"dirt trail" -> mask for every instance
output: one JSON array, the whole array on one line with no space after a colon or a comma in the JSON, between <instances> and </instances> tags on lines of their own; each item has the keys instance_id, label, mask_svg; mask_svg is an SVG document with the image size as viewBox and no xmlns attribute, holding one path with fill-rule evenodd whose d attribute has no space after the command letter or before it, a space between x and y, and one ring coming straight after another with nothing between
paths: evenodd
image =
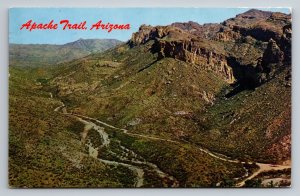
<instances>
[{"instance_id":1,"label":"dirt trail","mask_svg":"<svg viewBox=\"0 0 300 196\"><path fill-rule=\"evenodd\" d=\"M142 187L144 184L144 170L136 166L121 162L114 161L102 159L98 158L99 150L100 147L104 146L109 147L110 141L108 134L104 131L104 128L100 127L97 125L91 122L81 119L83 118L77 117L75 116L76 119L85 125L84 130L82 136L82 142L84 142L89 130L93 129L97 131L102 139L102 145L99 147L95 148L91 142L92 141L87 141L86 145L88 148L89 156L90 156L104 163L109 165L120 166L120 165L128 168L133 171L136 175L136 178L135 187Z\"/></svg>"},{"instance_id":2,"label":"dirt trail","mask_svg":"<svg viewBox=\"0 0 300 196\"><path fill-rule=\"evenodd\" d=\"M258 170L249 176L248 170L245 167L246 172L243 176L235 180L246 178L239 183L235 185L237 186L235 187L240 187L244 186L246 181L252 179L262 172L273 170L281 170L286 169L292 167L289 165L277 165L261 163L256 163L256 164L259 168ZM92 118L81 115L75 114L76 116L80 116L87 119L92 120L101 124L117 130L120 130L129 135L140 137L148 139L159 140L175 143L179 143L181 142L177 141L149 136L131 133L128 132L128 130L119 128L116 127L108 124L97 119ZM239 163L244 164L247 162L240 161L235 159L231 159L227 156L215 153L212 152L206 149L199 147L198 148L199 150L217 159L228 162L233 163Z\"/></svg>"},{"instance_id":3,"label":"dirt trail","mask_svg":"<svg viewBox=\"0 0 300 196\"><path fill-rule=\"evenodd\" d=\"M119 144L119 146L122 151L121 155L114 152L110 150L110 153L116 157L119 161L115 161L102 159L98 157L99 149L104 146L110 149L110 145L111 142L107 133L106 133L104 128L94 123L92 118L87 117L70 113L68 113L63 103L62 105L54 109L55 112L62 110L63 114L73 117L85 125L85 126L81 135L81 140L88 148L89 156L90 156L106 164L111 165L119 165L127 167L131 170L136 174L135 187L142 187L144 184L144 167L154 170L160 178L165 179L165 178L169 179L172 183L171 187L178 187L179 185L178 181L172 176L160 170L158 166L152 163L147 161L142 157L137 154L133 151ZM99 134L102 140L102 145L98 147L94 147L90 140L86 141L88 133L87 132L92 129L96 130ZM115 129L118 128L103 122L99 124ZM128 157L129 154L132 157Z\"/></svg>"},{"instance_id":4,"label":"dirt trail","mask_svg":"<svg viewBox=\"0 0 300 196\"><path fill-rule=\"evenodd\" d=\"M279 170L288 169L292 167L289 165L276 165L270 164L256 163L259 167L260 168L251 175L236 185L236 187L240 187L244 186L246 181L249 180L253 179L254 178L258 175L263 172L274 170Z\"/></svg>"},{"instance_id":5,"label":"dirt trail","mask_svg":"<svg viewBox=\"0 0 300 196\"><path fill-rule=\"evenodd\" d=\"M94 128L97 127L96 123L98 123L107 127L117 130L121 131L126 134L129 135L148 139L155 140L159 140L174 143L181 143L181 142L173 140L165 139L152 136L142 135L141 134L129 133L127 129L118 128L112 125L106 123L97 119L82 115L71 113L67 113L66 109L64 104L55 109L54 111L59 112L57 111L62 110L64 114L67 114L73 116L86 122L94 127ZM254 178L259 174L266 171L275 170L281 170L291 168L290 164L286 165L277 165L261 163L256 163L256 164L259 168L258 170L253 173L249 176L248 170L245 167L246 173L242 176L236 179L236 180L243 179L243 180L235 185L237 187L242 187L244 186L246 181ZM153 168L161 178L167 177L171 180L175 181L174 182L173 186L175 187L179 185L175 178L161 171L155 164L151 163L145 161L131 160L132 163L139 164L144 164ZM201 147L198 147L199 150L217 159L228 162L233 163L239 163L244 164L246 163L236 159L231 159L231 158L221 154L215 153ZM140 172L136 171L138 173L137 177L141 178L142 174L141 170ZM118 162L112 162L115 164L121 164ZM127 160L122 157L119 159L123 160ZM130 152L132 150L126 149ZM143 181L140 179L136 181ZM107 163L112 161L105 160L108 161ZM128 165L129 168L129 164L124 164ZM126 148L124 147L122 146L122 148ZM108 135L107 138L108 140Z\"/></svg>"},{"instance_id":6,"label":"dirt trail","mask_svg":"<svg viewBox=\"0 0 300 196\"><path fill-rule=\"evenodd\" d=\"M138 134L133 133L129 133L128 130L122 128L118 128L114 126L101 121L97 119L92 118L85 116L77 114L73 114L74 116L81 117L88 120L91 120L100 124L116 130L119 130L128 135L135 136L148 139L154 140L158 140L170 142L175 143L179 143L181 142L177 141L166 139L150 136Z\"/></svg>"}]
</instances>

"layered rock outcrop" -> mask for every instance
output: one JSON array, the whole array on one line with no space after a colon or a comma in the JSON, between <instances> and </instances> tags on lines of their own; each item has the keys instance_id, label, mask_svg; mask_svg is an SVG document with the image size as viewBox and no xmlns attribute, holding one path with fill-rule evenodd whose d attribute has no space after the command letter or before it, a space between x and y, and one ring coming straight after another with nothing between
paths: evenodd
<instances>
[{"instance_id":1,"label":"layered rock outcrop","mask_svg":"<svg viewBox=\"0 0 300 196\"><path fill-rule=\"evenodd\" d=\"M220 24L214 24L200 25L194 22L182 23L174 23L169 26L159 26L155 27L143 25L140 27L138 32L134 33L128 43L132 47L147 43L150 39L155 42L151 47L151 51L157 54L159 60L166 57L170 57L197 65L202 69L212 71L224 79L228 83L238 82L244 86L253 88L273 78L277 71L285 63L290 63L291 59L291 19L290 15L254 10L249 11L239 15ZM245 54L238 54L241 50Z\"/></svg>"},{"instance_id":2,"label":"layered rock outcrop","mask_svg":"<svg viewBox=\"0 0 300 196\"><path fill-rule=\"evenodd\" d=\"M132 39L127 43L131 46L135 46L138 45L143 44L150 40L154 40L155 42L152 46L151 51L158 54L158 60L159 60L165 57L170 57L197 65L206 70L210 70L222 77L229 83L233 83L235 80L233 76L232 68L228 65L226 56L223 50L218 51L213 45L209 46L209 43L194 35L188 33L178 28L172 26L160 27L153 27L142 25L138 32L133 34Z\"/></svg>"},{"instance_id":3,"label":"layered rock outcrop","mask_svg":"<svg viewBox=\"0 0 300 196\"><path fill-rule=\"evenodd\" d=\"M156 42L153 46L152 50L158 53L158 59L161 59L165 57L170 57L190 63L200 66L203 69L212 71L223 78L226 82L231 83L235 82L235 77L234 79L232 68L228 65L227 58L224 54L217 53L212 50L200 46L201 43L185 41L169 41L161 40Z\"/></svg>"},{"instance_id":4,"label":"layered rock outcrop","mask_svg":"<svg viewBox=\"0 0 300 196\"><path fill-rule=\"evenodd\" d=\"M187 32L181 29L175 27L169 26L159 26L153 27L149 25L141 25L138 32L132 34L132 36L128 43L131 47L136 46L142 44L144 44L150 40L155 40L168 37L173 39L180 40L184 39L187 40L193 38L195 38L195 36L190 34Z\"/></svg>"}]
</instances>

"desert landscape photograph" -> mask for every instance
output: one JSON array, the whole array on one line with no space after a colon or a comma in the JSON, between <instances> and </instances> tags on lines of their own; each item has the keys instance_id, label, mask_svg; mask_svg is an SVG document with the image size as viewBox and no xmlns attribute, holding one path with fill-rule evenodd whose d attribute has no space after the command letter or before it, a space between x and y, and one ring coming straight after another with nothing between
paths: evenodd
<instances>
[{"instance_id":1,"label":"desert landscape photograph","mask_svg":"<svg viewBox=\"0 0 300 196\"><path fill-rule=\"evenodd\" d=\"M240 8L35 8L12 8L9 12L9 164L9 187L14 188L247 188L291 187L291 94L292 62L291 58L292 32L291 10L286 8L260 9Z\"/></svg>"}]
</instances>

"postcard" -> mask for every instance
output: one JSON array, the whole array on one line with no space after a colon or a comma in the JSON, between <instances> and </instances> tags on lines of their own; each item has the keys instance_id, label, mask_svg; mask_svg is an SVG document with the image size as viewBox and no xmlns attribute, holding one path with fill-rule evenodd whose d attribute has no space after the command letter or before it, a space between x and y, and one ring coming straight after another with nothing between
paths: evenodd
<instances>
[{"instance_id":1,"label":"postcard","mask_svg":"<svg viewBox=\"0 0 300 196\"><path fill-rule=\"evenodd\" d=\"M253 187L258 188L291 187L291 47L292 39L291 10L287 8L79 8L10 8L9 13L9 187L14 188L200 188Z\"/></svg>"}]
</instances>

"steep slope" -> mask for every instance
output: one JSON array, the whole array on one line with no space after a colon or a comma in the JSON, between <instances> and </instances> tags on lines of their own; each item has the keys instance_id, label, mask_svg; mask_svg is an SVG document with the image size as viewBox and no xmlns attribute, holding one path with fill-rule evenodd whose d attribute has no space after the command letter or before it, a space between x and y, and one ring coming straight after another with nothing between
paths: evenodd
<instances>
[{"instance_id":1,"label":"steep slope","mask_svg":"<svg viewBox=\"0 0 300 196\"><path fill-rule=\"evenodd\" d=\"M81 104L68 101L76 99L68 93L67 97L62 96L51 98L51 88L48 84L49 80L45 80L41 85L42 79L53 77L48 73L69 72L68 68L64 67L59 70L49 70L45 68L32 69L15 67L10 67L11 78L10 83L10 149L9 174L10 186L15 187L134 187L138 186L147 187L205 187L214 186L219 182L240 177L244 174L245 170L241 164L228 162L221 159L217 159L192 144L178 143L162 139L156 139L146 135L139 136L131 135L115 130L110 127L105 127L93 120L81 117L80 122L74 115L84 112L73 109L70 114L60 114L61 103L57 98L62 99L67 105L63 112ZM81 106L89 113L97 114L98 106L93 107ZM109 145L97 134L97 130L105 131ZM82 102L85 97L81 94L86 89L81 87L79 92L72 92L72 94L82 95L77 100ZM91 100L90 104L102 104L98 101ZM174 176L175 180L170 181L166 176ZM103 143L108 146L101 147ZM109 66L108 69L116 69ZM134 166L137 170L131 170ZM181 153L174 156L177 152ZM68 85L72 88L72 84Z\"/></svg>"},{"instance_id":2,"label":"steep slope","mask_svg":"<svg viewBox=\"0 0 300 196\"><path fill-rule=\"evenodd\" d=\"M43 66L50 65L63 62L66 62L74 59L81 58L95 52L102 52L123 42L117 40L111 39L80 39L76 41L62 45L40 44L10 44L9 51L9 55L10 65L21 66Z\"/></svg>"},{"instance_id":3,"label":"steep slope","mask_svg":"<svg viewBox=\"0 0 300 196\"><path fill-rule=\"evenodd\" d=\"M251 10L225 22L214 38L204 39L196 35L197 30L190 32L190 28L185 27L193 23L154 27L143 25L138 32L133 34L131 40L126 44L109 51L102 55L92 55L76 62L71 75L62 75L53 81L59 96L66 100L75 111L108 120L122 127L126 127L135 132L139 132L183 139L200 138L204 135L208 138L200 143L208 148L215 148L228 139L227 135L222 133L223 128L227 131L232 129L232 125L223 119L220 127L206 126L207 122L211 124L218 124L217 116L210 116L208 111L214 111L217 106L233 105L227 108L228 113L254 106L253 115L257 114L257 109L273 115L262 117L266 121L260 126L256 126L252 134L253 144L248 146L249 135L244 134L244 142L232 144L229 148L218 151L228 154L238 154L240 158L251 156L261 161L272 161L288 159L290 151L280 151L277 142L282 139L290 137L285 135L290 133L290 110L286 107L290 105L290 40L291 36L290 21L290 16L283 14ZM268 123L278 118L282 121L284 129L278 128L276 138L266 140L265 130ZM284 96L275 102L283 108L271 107L266 103L261 106L257 101L261 100L259 93L266 95L266 102L271 103L271 97L284 93ZM220 34L224 33L223 28L238 35L238 39L220 39ZM250 117L245 112L244 121L239 124L254 124L257 118ZM283 157L276 155L265 156L267 152L273 153L275 148L283 153ZM81 81L85 76L79 76L79 70L83 70L90 83L85 80ZM214 134L208 137L206 132L212 132L222 136L217 140ZM247 97L254 97L250 102L246 99L240 100L243 95ZM235 132L236 138L243 133ZM215 140L216 144L210 144L211 139ZM263 152L258 157L255 152ZM203 133L198 130L208 129ZM246 24L241 31L242 24ZM199 116L206 117L199 120ZM245 151L251 155L241 153ZM232 141L240 142L236 139Z\"/></svg>"},{"instance_id":4,"label":"steep slope","mask_svg":"<svg viewBox=\"0 0 300 196\"><path fill-rule=\"evenodd\" d=\"M95 63L99 57L90 57L73 67L71 74L67 73L56 78L52 82L56 87L58 96L64 100L67 105L75 107L74 111L79 112L103 119L109 119L113 122L126 127L144 132L159 134L167 136L179 135L189 131L190 127L196 126L181 117L194 111L194 108L200 108L207 104L211 104L214 100L214 96L226 83L222 79L217 77L212 73L203 73L201 67L171 58L165 58L157 61L157 55L152 54L150 51L153 41L147 44L139 47L131 48L123 46L127 51L122 54L115 51L111 53L104 53L101 62L105 62L108 65L97 66ZM129 126L135 121L143 121L133 126ZM110 57L116 58L110 61ZM185 78L191 78L187 81Z\"/></svg>"}]
</instances>

